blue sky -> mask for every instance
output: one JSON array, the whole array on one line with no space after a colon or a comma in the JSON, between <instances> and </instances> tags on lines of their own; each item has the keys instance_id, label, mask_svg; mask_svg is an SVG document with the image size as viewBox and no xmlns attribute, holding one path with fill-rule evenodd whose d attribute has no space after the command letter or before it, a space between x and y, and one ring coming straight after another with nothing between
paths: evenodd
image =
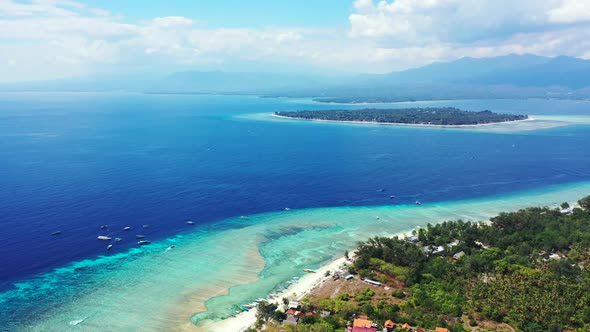
<instances>
[{"instance_id":1,"label":"blue sky","mask_svg":"<svg viewBox=\"0 0 590 332\"><path fill-rule=\"evenodd\" d=\"M154 73L162 74L185 70L208 70L286 72L296 74L385 73L420 66L438 61L449 61L464 57L487 57L511 54L533 54L547 56L567 55L590 59L590 0L413 0L265 0L238 1L174 0L165 1L133 0L0 0L0 82L42 80L95 75Z\"/></svg>"},{"instance_id":2,"label":"blue sky","mask_svg":"<svg viewBox=\"0 0 590 332\"><path fill-rule=\"evenodd\" d=\"M348 27L348 17L352 12L353 6L351 1L341 0L298 1L276 0L252 0L248 1L240 0L225 0L221 1L191 0L152 1L140 0L93 0L84 2L91 6L103 8L123 17L128 21L134 21L150 19L154 17L181 15L196 20L207 21L207 26L216 28L223 27L253 27L276 26L299 26Z\"/></svg>"}]
</instances>

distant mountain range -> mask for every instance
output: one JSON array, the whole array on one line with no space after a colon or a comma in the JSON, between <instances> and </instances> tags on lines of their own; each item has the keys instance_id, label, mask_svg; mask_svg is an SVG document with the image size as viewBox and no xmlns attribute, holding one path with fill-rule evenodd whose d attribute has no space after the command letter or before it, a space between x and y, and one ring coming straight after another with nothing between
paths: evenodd
<instances>
[{"instance_id":1,"label":"distant mountain range","mask_svg":"<svg viewBox=\"0 0 590 332\"><path fill-rule=\"evenodd\" d=\"M126 91L156 93L203 94L245 94L294 97L325 96L319 101L356 102L368 102L466 98L560 98L583 99L590 98L590 60L562 56L553 58L530 55L509 55L489 58L462 58L454 61L434 63L421 67L387 74L373 75L341 76L334 79L308 73L299 75L291 74L208 71L186 71L165 75L150 75L113 78L93 78L11 84L0 85L0 91Z\"/></svg>"},{"instance_id":2,"label":"distant mountain range","mask_svg":"<svg viewBox=\"0 0 590 332\"><path fill-rule=\"evenodd\" d=\"M499 57L487 58L462 58L455 61L443 63L435 63L422 67L375 77L375 79L390 83L451 83L493 85L509 85L533 87L559 86L571 88L580 88L590 86L590 61L581 59L563 56L553 58L530 55L508 55Z\"/></svg>"},{"instance_id":3,"label":"distant mountain range","mask_svg":"<svg viewBox=\"0 0 590 332\"><path fill-rule=\"evenodd\" d=\"M435 63L421 67L382 75L360 75L356 82L343 85L338 89L323 91L323 95L329 95L334 97L319 98L318 101L335 102L378 102L416 100L470 98L546 98L585 99L590 98L590 60L562 56L553 58L530 55L509 55L489 58L462 58L454 61Z\"/></svg>"}]
</instances>

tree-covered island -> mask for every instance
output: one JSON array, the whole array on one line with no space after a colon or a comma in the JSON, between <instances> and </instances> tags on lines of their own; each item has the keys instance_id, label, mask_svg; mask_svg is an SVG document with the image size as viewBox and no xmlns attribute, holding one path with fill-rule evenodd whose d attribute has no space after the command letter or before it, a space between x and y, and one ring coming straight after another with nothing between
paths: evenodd
<instances>
[{"instance_id":1,"label":"tree-covered island","mask_svg":"<svg viewBox=\"0 0 590 332\"><path fill-rule=\"evenodd\" d=\"M276 116L310 120L369 122L373 123L394 124L431 125L450 126L473 125L507 122L528 119L527 115L504 114L492 112L488 110L475 112L462 110L452 107L442 107L440 108L417 108L395 109L369 109L347 110L313 110L287 111L275 112Z\"/></svg>"}]
</instances>

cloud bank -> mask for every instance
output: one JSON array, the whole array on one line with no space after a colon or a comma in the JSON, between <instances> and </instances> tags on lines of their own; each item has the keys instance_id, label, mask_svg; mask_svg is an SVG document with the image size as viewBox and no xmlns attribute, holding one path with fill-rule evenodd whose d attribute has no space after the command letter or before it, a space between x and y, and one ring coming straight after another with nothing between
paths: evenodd
<instances>
[{"instance_id":1,"label":"cloud bank","mask_svg":"<svg viewBox=\"0 0 590 332\"><path fill-rule=\"evenodd\" d=\"M482 57L509 54L567 55L590 58L590 0L494 0L406 0L386 1L358 0L350 3L349 28L277 27L253 28L207 28L206 17L194 18L179 16L156 17L138 22L131 22L102 8L94 8L79 2L60 0L37 0L28 2L0 0L0 81L51 79L104 72L142 71L150 70L168 72L184 68L240 70L245 71L263 68L305 68L325 71L368 72L385 72L423 65L435 61L444 61L466 56Z\"/></svg>"}]
</instances>

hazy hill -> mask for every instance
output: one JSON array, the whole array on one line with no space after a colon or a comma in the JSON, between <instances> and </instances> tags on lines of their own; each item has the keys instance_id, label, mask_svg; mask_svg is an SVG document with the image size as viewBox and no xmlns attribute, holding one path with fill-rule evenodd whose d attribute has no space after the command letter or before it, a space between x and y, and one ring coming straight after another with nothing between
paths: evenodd
<instances>
[{"instance_id":1,"label":"hazy hill","mask_svg":"<svg viewBox=\"0 0 590 332\"><path fill-rule=\"evenodd\" d=\"M292 74L250 72L186 71L168 74L137 73L115 77L102 76L41 82L29 82L0 85L0 91L128 91L154 93L184 93L244 94L299 97L324 96L323 101L354 102L365 102L475 98L564 98L583 99L590 98L590 60L562 56L553 58L530 55L509 55L488 58L462 58L454 61L434 63L421 67L387 74L325 77L311 72Z\"/></svg>"},{"instance_id":2,"label":"hazy hill","mask_svg":"<svg viewBox=\"0 0 590 332\"><path fill-rule=\"evenodd\" d=\"M373 78L375 83L454 83L488 85L508 85L533 87L538 86L561 86L575 89L590 86L590 61L576 58L562 56L553 58L530 55L509 55L500 57L484 58L462 58L458 60L444 63L435 63L422 67L388 74Z\"/></svg>"}]
</instances>

